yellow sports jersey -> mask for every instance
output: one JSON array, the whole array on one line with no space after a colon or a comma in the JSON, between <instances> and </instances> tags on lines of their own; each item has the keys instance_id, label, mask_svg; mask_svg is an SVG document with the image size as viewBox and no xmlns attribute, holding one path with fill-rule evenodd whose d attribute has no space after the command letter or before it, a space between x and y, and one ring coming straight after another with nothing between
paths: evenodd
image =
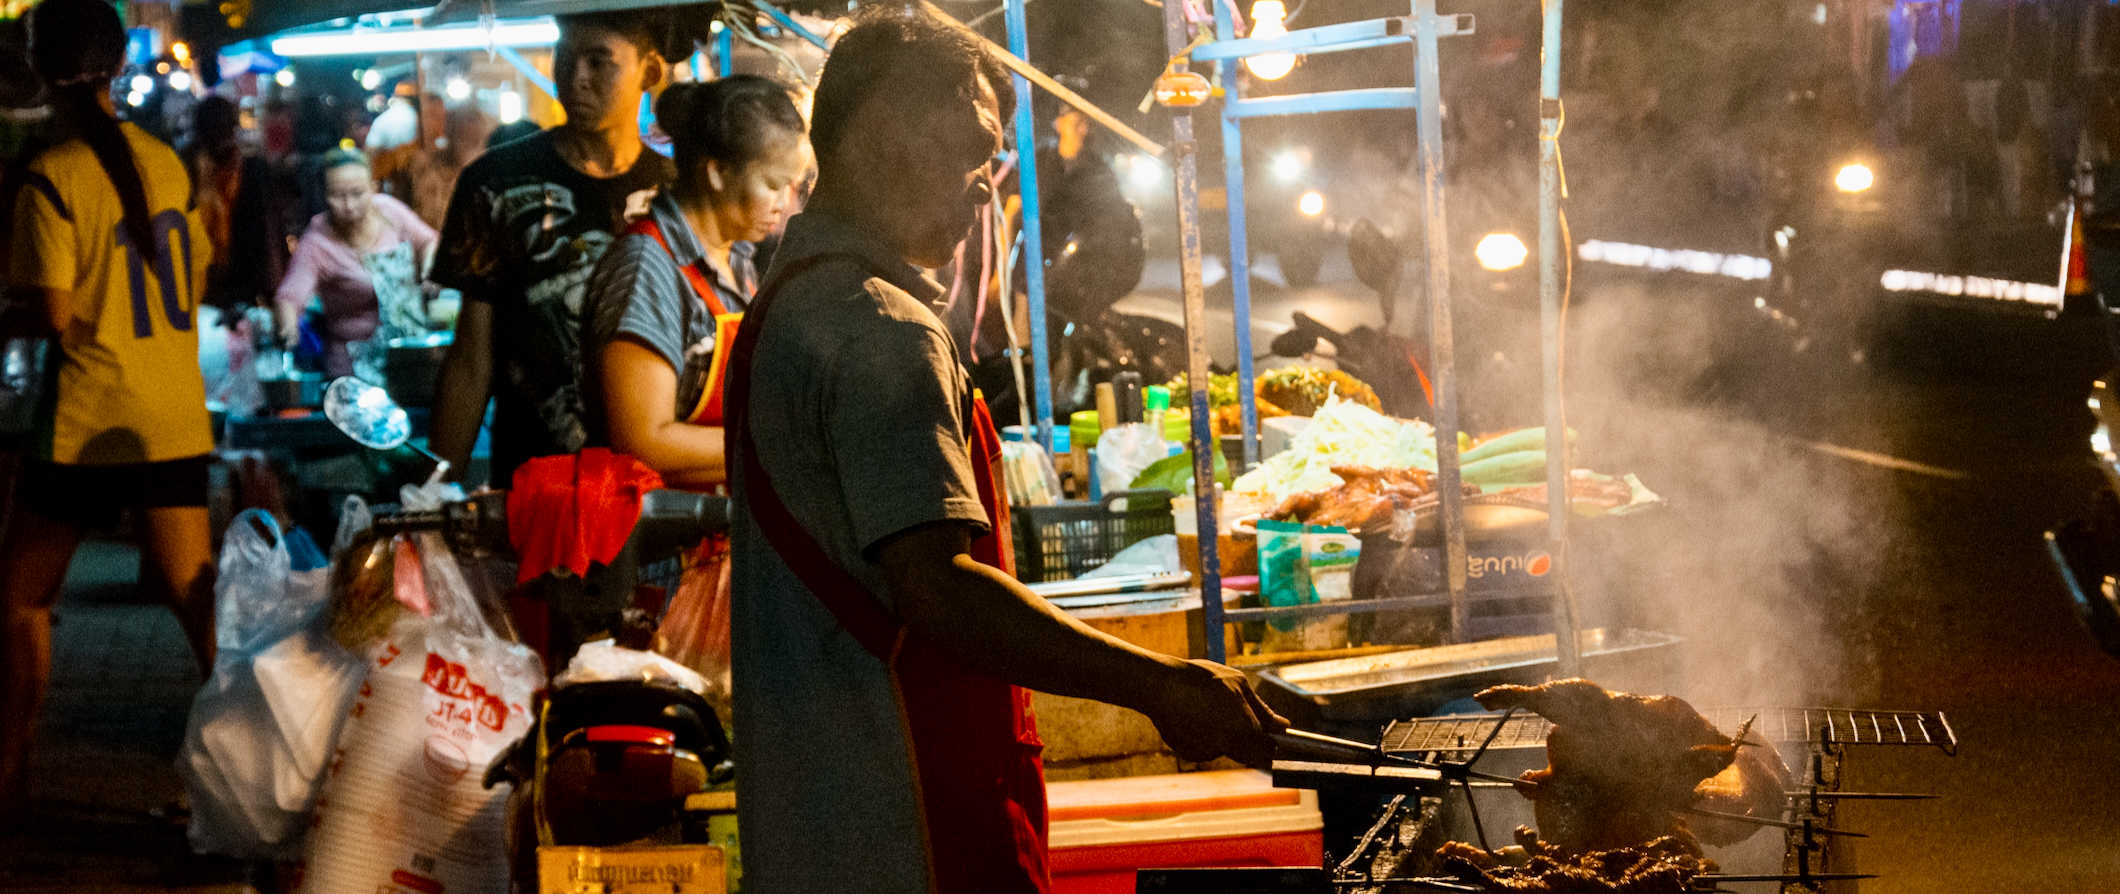
<instances>
[{"instance_id":1,"label":"yellow sports jersey","mask_svg":"<svg viewBox=\"0 0 2120 894\"><path fill-rule=\"evenodd\" d=\"M6 282L12 287L38 287L72 293L72 316L53 355L56 388L49 393L34 449L39 457L58 463L89 465L156 462L202 455L214 449L193 323L212 248L198 215L190 209L190 176L172 149L133 125L122 124L146 192L157 250L149 254L131 243L118 194L88 144L76 138L45 151L32 162L13 211Z\"/></svg>"}]
</instances>

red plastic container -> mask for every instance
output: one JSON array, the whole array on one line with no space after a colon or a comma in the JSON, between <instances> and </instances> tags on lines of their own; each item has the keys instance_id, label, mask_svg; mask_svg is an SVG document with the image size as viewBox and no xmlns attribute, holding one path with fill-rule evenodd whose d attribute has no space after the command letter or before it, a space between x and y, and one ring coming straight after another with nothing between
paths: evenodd
<instances>
[{"instance_id":1,"label":"red plastic container","mask_svg":"<svg viewBox=\"0 0 2120 894\"><path fill-rule=\"evenodd\" d=\"M1313 791L1273 788L1269 776L1251 769L1052 783L1047 787L1050 812L1050 862L1055 894L1133 894L1136 870L1146 868L1320 866L1323 860L1322 821Z\"/></svg>"}]
</instances>

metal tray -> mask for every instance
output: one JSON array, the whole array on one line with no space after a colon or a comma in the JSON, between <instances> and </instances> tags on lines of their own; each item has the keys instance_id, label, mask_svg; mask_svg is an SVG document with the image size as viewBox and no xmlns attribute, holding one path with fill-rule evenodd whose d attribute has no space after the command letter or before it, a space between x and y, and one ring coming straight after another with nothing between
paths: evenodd
<instances>
[{"instance_id":1,"label":"metal tray","mask_svg":"<svg viewBox=\"0 0 2120 894\"><path fill-rule=\"evenodd\" d=\"M1550 675L1558 664L1553 634L1541 634L1435 647L1417 648L1361 657L1278 666L1259 673L1268 701L1329 721L1383 721L1423 715L1452 700L1467 697L1485 686L1511 682L1535 683ZM1671 634L1627 628L1592 628L1578 634L1584 674L1611 674L1630 666L1654 661L1683 640Z\"/></svg>"}]
</instances>

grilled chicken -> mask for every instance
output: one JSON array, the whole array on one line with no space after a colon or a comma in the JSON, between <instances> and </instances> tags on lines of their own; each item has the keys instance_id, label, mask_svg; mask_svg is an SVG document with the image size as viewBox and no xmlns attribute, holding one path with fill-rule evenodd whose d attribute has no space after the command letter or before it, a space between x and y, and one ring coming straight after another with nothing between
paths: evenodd
<instances>
[{"instance_id":1,"label":"grilled chicken","mask_svg":"<svg viewBox=\"0 0 2120 894\"><path fill-rule=\"evenodd\" d=\"M1626 847L1683 829L1674 814L1698 802L1697 786L1731 767L1738 747L1683 700L1669 696L1644 696L1608 691L1587 680L1569 679L1533 686L1494 686L1475 695L1477 702L1492 710L1516 708L1539 714L1554 724L1547 738L1548 767L1522 773L1519 791L1532 800L1541 837L1562 853L1577 853Z\"/></svg>"},{"instance_id":2,"label":"grilled chicken","mask_svg":"<svg viewBox=\"0 0 2120 894\"><path fill-rule=\"evenodd\" d=\"M1677 894L1693 890L1691 884L1698 875L1716 870L1714 862L1705 858L1697 841L1683 831L1632 846L1564 855L1522 826L1516 833L1520 845L1503 851L1521 851L1528 859L1516 866L1505 858L1459 842L1446 843L1438 852L1448 873L1456 879L1490 892L1536 892L1543 894Z\"/></svg>"},{"instance_id":3,"label":"grilled chicken","mask_svg":"<svg viewBox=\"0 0 2120 894\"><path fill-rule=\"evenodd\" d=\"M1338 526L1353 530L1374 529L1388 526L1397 511L1432 493L1432 474L1418 469L1379 469L1355 466L1333 467L1331 471L1343 480L1343 484L1330 490L1290 496L1267 515L1273 519L1322 526Z\"/></svg>"}]
</instances>

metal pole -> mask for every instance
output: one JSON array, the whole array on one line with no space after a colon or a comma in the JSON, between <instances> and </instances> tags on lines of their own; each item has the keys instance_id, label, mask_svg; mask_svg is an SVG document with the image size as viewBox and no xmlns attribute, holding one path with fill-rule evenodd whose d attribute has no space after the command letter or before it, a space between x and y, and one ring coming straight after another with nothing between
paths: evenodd
<instances>
[{"instance_id":1,"label":"metal pole","mask_svg":"<svg viewBox=\"0 0 2120 894\"><path fill-rule=\"evenodd\" d=\"M714 54L717 76L728 77L733 73L733 51L734 37L732 29L724 23L714 35Z\"/></svg>"},{"instance_id":2,"label":"metal pole","mask_svg":"<svg viewBox=\"0 0 2120 894\"><path fill-rule=\"evenodd\" d=\"M1030 81L1020 73L1012 77L1016 100L1016 133L1018 180L1021 203L1023 247L1023 265L1027 285L1033 373L1033 403L1036 414L1036 440L1050 453L1053 448L1053 410L1043 262L1039 183L1035 160L1037 143ZM1007 0L1005 16L1010 51L1019 57L1028 58L1025 0ZM1013 286L1004 282L1000 299L1013 302ZM1010 363L1020 363L1020 357L1010 357Z\"/></svg>"},{"instance_id":3,"label":"metal pole","mask_svg":"<svg viewBox=\"0 0 2120 894\"><path fill-rule=\"evenodd\" d=\"M1225 93L1221 116L1228 222L1229 265L1232 289L1243 460L1247 468L1259 463L1258 419L1255 393L1248 237L1241 119L1232 114L1240 94L1241 60L1225 60L1217 63L1218 76ZM1216 3L1214 16L1219 40L1231 40L1237 37L1229 4Z\"/></svg>"},{"instance_id":4,"label":"metal pole","mask_svg":"<svg viewBox=\"0 0 2120 894\"><path fill-rule=\"evenodd\" d=\"M1436 0L1414 0L1415 21L1418 163L1421 178L1427 296L1431 311L1431 354L1436 401L1435 422L1445 570L1450 604L1451 638L1463 642L1469 635L1465 531L1457 434L1459 430L1448 237L1445 208L1445 176L1440 113L1440 77ZM1397 315L1411 322L1411 312Z\"/></svg>"},{"instance_id":5,"label":"metal pole","mask_svg":"<svg viewBox=\"0 0 2120 894\"><path fill-rule=\"evenodd\" d=\"M1579 673L1578 618L1566 583L1570 502L1566 484L1570 465L1561 366L1563 261L1560 226L1561 175L1558 139L1561 130L1560 75L1561 26L1564 0L1543 0L1542 55L1540 110L1540 228L1539 235L1543 398L1545 419L1550 552L1554 566L1549 579L1556 582L1552 611L1557 646L1558 672L1565 678Z\"/></svg>"},{"instance_id":6,"label":"metal pole","mask_svg":"<svg viewBox=\"0 0 2120 894\"><path fill-rule=\"evenodd\" d=\"M1173 109L1170 160L1172 165L1180 241L1180 266L1186 334L1191 416L1191 438L1197 530L1199 534L1200 587L1207 655L1210 660L1225 661L1221 574L1217 547L1218 533L1212 450L1215 446L1211 431L1208 399L1209 357L1205 339L1207 331L1199 219L1197 154L1191 113L1182 107ZM1191 44L1182 3L1166 1L1163 6L1167 47L1174 57Z\"/></svg>"}]
</instances>

